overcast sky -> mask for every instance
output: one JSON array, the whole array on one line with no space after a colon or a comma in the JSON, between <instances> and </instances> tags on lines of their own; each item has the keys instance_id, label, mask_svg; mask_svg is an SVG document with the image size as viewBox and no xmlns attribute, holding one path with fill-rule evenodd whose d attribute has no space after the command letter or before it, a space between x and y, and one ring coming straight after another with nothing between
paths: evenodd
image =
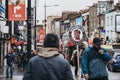
<instances>
[{"instance_id":1,"label":"overcast sky","mask_svg":"<svg viewBox=\"0 0 120 80\"><path fill-rule=\"evenodd\" d=\"M62 11L67 11L65 10L72 11L80 11L82 9L89 8L86 6L90 6L94 3L97 3L97 1L106 1L104 0L46 0L46 5L49 5L47 6L52 5L58 5L60 6L55 6L47 7L46 12L46 14L47 16L52 15L57 15L61 16ZM45 4L45 0L36 0L37 2L37 20L39 20L39 24L40 24L43 22L41 21L45 19L45 16L44 18L45 14L44 11L45 13L45 8L43 7ZM114 4L117 4L115 3L119 1L118 0L114 0ZM34 0L30 0L32 1Z\"/></svg>"}]
</instances>

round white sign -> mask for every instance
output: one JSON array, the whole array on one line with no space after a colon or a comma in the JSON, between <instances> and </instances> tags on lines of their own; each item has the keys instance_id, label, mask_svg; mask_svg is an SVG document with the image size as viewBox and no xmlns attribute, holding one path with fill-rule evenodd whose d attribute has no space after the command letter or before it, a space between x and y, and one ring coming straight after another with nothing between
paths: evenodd
<instances>
[{"instance_id":1,"label":"round white sign","mask_svg":"<svg viewBox=\"0 0 120 80\"><path fill-rule=\"evenodd\" d=\"M78 44L82 42L83 41L83 37L84 33L85 32L83 28L79 26L75 27L71 27L69 31L69 38L74 44Z\"/></svg>"}]
</instances>

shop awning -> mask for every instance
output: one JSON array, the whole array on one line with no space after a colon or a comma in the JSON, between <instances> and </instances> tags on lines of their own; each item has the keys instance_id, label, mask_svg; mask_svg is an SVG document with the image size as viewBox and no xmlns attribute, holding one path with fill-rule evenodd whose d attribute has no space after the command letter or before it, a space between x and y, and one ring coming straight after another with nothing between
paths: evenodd
<instances>
[{"instance_id":1,"label":"shop awning","mask_svg":"<svg viewBox=\"0 0 120 80\"><path fill-rule=\"evenodd\" d=\"M24 40L20 40L16 42L15 45L27 45L27 42L23 41Z\"/></svg>"},{"instance_id":2,"label":"shop awning","mask_svg":"<svg viewBox=\"0 0 120 80\"><path fill-rule=\"evenodd\" d=\"M68 42L67 46L73 46L76 45L72 43L74 42L69 41Z\"/></svg>"},{"instance_id":3,"label":"shop awning","mask_svg":"<svg viewBox=\"0 0 120 80\"><path fill-rule=\"evenodd\" d=\"M0 16L0 21L7 21L7 19L2 16Z\"/></svg>"}]
</instances>

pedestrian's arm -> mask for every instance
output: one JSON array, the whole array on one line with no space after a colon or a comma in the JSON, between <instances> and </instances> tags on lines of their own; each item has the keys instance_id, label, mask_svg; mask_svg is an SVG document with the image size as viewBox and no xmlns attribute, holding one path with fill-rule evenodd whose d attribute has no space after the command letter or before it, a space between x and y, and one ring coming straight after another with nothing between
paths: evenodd
<instances>
[{"instance_id":1,"label":"pedestrian's arm","mask_svg":"<svg viewBox=\"0 0 120 80\"><path fill-rule=\"evenodd\" d=\"M22 80L31 80L31 62L29 62L25 73Z\"/></svg>"},{"instance_id":2,"label":"pedestrian's arm","mask_svg":"<svg viewBox=\"0 0 120 80\"><path fill-rule=\"evenodd\" d=\"M85 50L81 59L81 67L84 74L88 74L88 52L89 51Z\"/></svg>"},{"instance_id":3,"label":"pedestrian's arm","mask_svg":"<svg viewBox=\"0 0 120 80\"><path fill-rule=\"evenodd\" d=\"M7 55L5 55L3 59L5 60L7 57Z\"/></svg>"},{"instance_id":4,"label":"pedestrian's arm","mask_svg":"<svg viewBox=\"0 0 120 80\"><path fill-rule=\"evenodd\" d=\"M12 60L11 64L13 64L15 60L15 55L12 54L11 57L12 55Z\"/></svg>"},{"instance_id":5,"label":"pedestrian's arm","mask_svg":"<svg viewBox=\"0 0 120 80\"><path fill-rule=\"evenodd\" d=\"M74 53L73 53L70 59L72 61L73 61L74 55Z\"/></svg>"},{"instance_id":6,"label":"pedestrian's arm","mask_svg":"<svg viewBox=\"0 0 120 80\"><path fill-rule=\"evenodd\" d=\"M107 61L111 60L111 58L110 54L107 50L103 49L104 53L103 54L103 58L106 62Z\"/></svg>"}]
</instances>

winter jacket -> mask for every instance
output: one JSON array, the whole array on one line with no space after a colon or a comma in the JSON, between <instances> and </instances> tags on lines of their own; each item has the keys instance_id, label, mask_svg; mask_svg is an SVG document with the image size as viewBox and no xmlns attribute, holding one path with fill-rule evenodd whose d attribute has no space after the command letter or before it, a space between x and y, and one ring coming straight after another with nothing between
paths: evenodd
<instances>
[{"instance_id":1,"label":"winter jacket","mask_svg":"<svg viewBox=\"0 0 120 80\"><path fill-rule=\"evenodd\" d=\"M5 56L7 65L10 66L13 64L14 64L14 54L13 53L9 53Z\"/></svg>"},{"instance_id":2,"label":"winter jacket","mask_svg":"<svg viewBox=\"0 0 120 80\"><path fill-rule=\"evenodd\" d=\"M62 57L58 55L60 55L59 51L58 53L59 50L55 48L43 48L38 54L38 56L36 56L30 59L30 61L29 61L27 69L24 75L23 80L74 80L73 77L69 63Z\"/></svg>"},{"instance_id":3,"label":"winter jacket","mask_svg":"<svg viewBox=\"0 0 120 80\"><path fill-rule=\"evenodd\" d=\"M100 49L104 51L104 54L101 54L97 51L99 50L97 50L93 47L89 47L86 49L85 50L82 57L82 70L84 74L88 74L89 76L89 78L97 78L108 77L108 74L106 68L106 62L110 60L111 58L107 50L103 48Z\"/></svg>"}]
</instances>

